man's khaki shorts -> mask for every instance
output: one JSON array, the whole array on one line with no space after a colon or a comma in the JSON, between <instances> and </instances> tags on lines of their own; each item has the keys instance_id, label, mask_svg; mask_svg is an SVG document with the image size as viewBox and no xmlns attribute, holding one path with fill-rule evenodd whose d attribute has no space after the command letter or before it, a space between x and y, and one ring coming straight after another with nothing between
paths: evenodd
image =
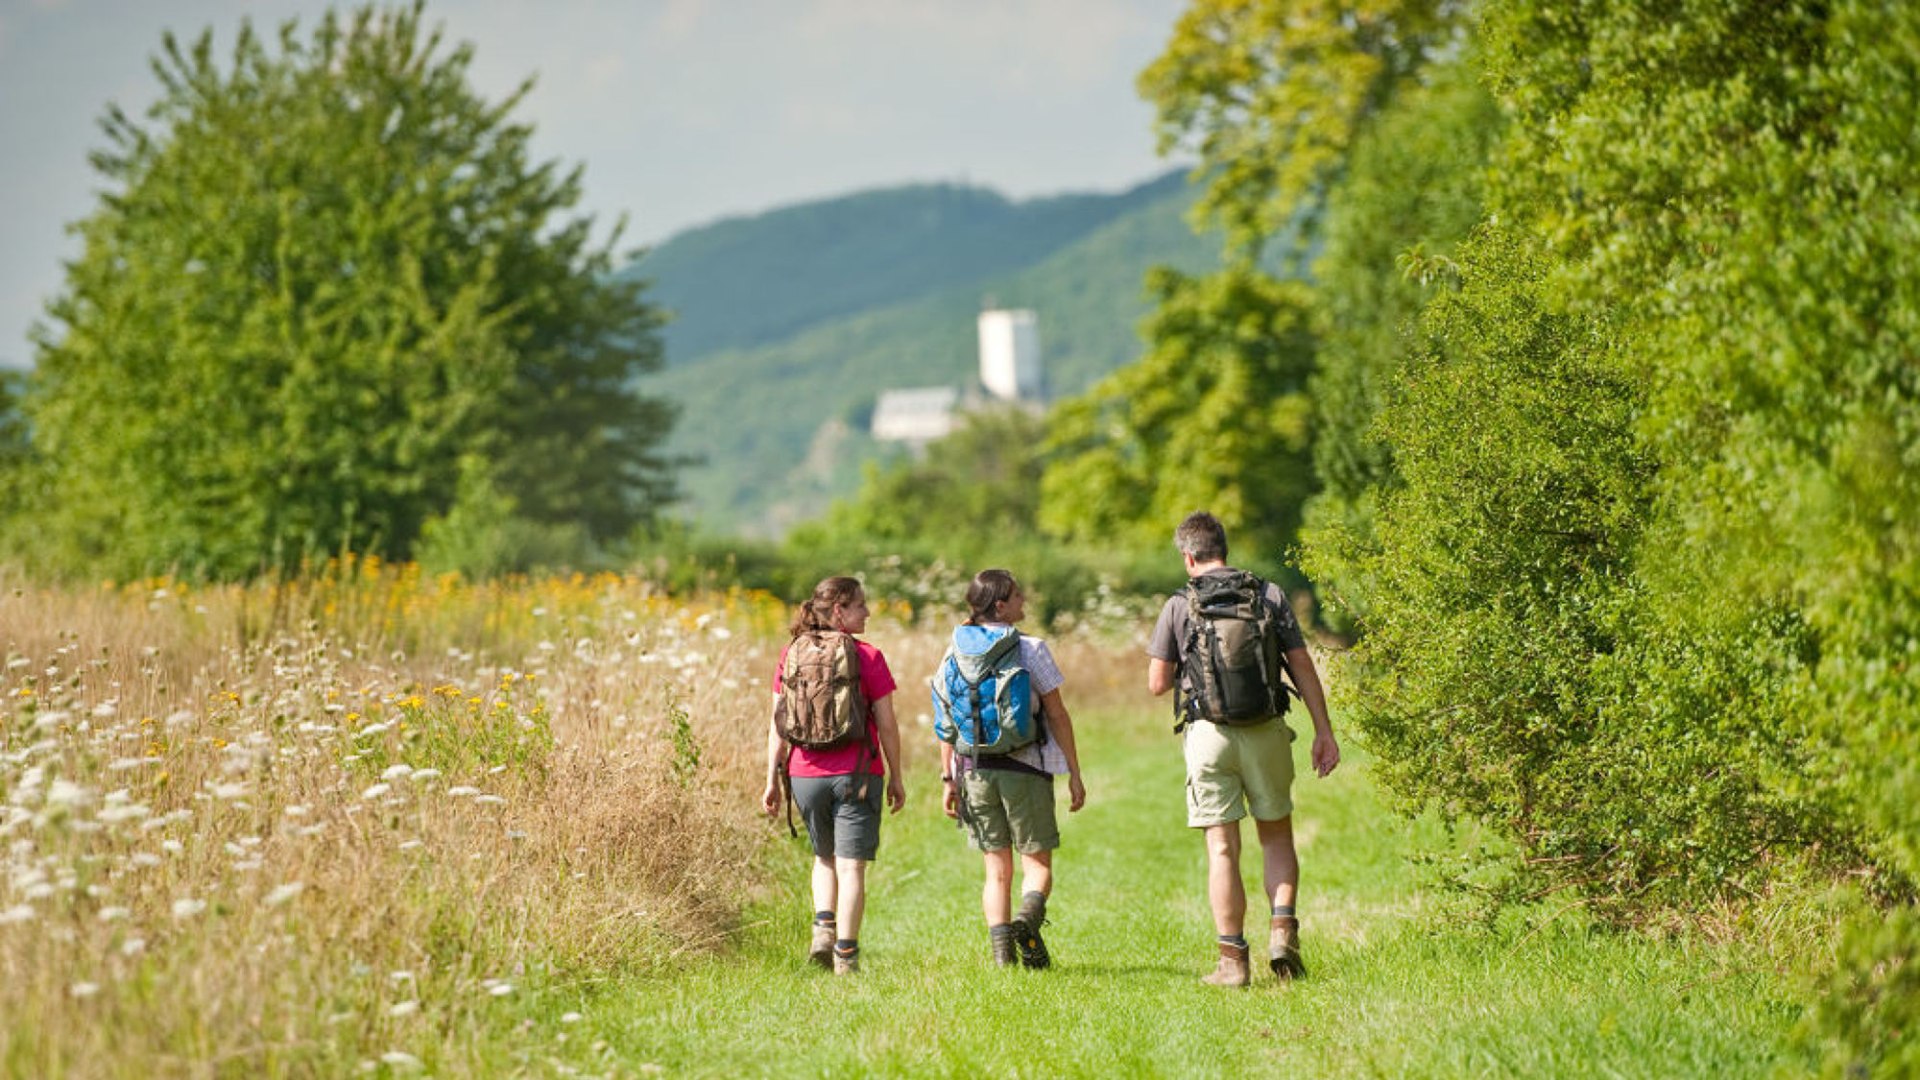
<instances>
[{"instance_id":1,"label":"man's khaki shorts","mask_svg":"<svg viewBox=\"0 0 1920 1080\"><path fill-rule=\"evenodd\" d=\"M1005 769L963 770L965 809L970 844L978 850L991 851L1012 848L1026 855L1058 849L1060 839L1055 810L1052 777Z\"/></svg>"},{"instance_id":2,"label":"man's khaki shorts","mask_svg":"<svg viewBox=\"0 0 1920 1080\"><path fill-rule=\"evenodd\" d=\"M1186 793L1189 826L1201 828L1238 821L1250 811L1255 820L1272 821L1289 817L1292 811L1291 787L1294 775L1291 745L1295 735L1283 720L1276 718L1255 725L1233 726L1198 720L1185 727L1183 743L1186 766Z\"/></svg>"}]
</instances>

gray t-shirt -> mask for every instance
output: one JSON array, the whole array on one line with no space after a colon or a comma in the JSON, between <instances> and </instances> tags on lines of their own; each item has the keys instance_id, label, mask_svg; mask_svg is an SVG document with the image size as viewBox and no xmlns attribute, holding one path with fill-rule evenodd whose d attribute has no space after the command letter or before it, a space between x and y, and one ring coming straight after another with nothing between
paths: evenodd
<instances>
[{"instance_id":1,"label":"gray t-shirt","mask_svg":"<svg viewBox=\"0 0 1920 1080\"><path fill-rule=\"evenodd\" d=\"M1162 608L1146 650L1150 657L1180 665L1181 650L1186 640L1189 613L1187 599L1183 590L1169 597ZM1305 647L1304 637L1289 603L1279 588L1271 582L1266 582L1265 598L1276 617L1277 630L1283 651ZM1205 571L1209 575L1222 575L1236 572L1230 566Z\"/></svg>"}]
</instances>

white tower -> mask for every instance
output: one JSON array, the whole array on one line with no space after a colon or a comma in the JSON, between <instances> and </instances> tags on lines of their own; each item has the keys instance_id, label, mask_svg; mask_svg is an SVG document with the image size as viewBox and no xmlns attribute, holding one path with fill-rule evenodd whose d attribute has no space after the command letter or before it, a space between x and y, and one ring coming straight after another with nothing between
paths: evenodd
<instances>
[{"instance_id":1,"label":"white tower","mask_svg":"<svg viewBox=\"0 0 1920 1080\"><path fill-rule=\"evenodd\" d=\"M1032 310L988 309L978 316L978 329L981 382L992 396L1001 400L1036 401L1043 395L1044 386L1036 316Z\"/></svg>"}]
</instances>

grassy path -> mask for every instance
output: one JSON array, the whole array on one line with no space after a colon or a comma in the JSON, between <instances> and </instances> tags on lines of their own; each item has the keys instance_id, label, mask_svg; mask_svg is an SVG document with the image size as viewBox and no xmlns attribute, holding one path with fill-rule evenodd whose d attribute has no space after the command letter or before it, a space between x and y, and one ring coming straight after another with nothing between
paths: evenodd
<instances>
[{"instance_id":1,"label":"grassy path","mask_svg":"<svg viewBox=\"0 0 1920 1080\"><path fill-rule=\"evenodd\" d=\"M1304 872L1302 914L1309 980L1287 988L1261 978L1249 992L1221 992L1197 984L1213 960L1199 840L1183 826L1177 746L1158 716L1091 711L1078 718L1091 798L1083 813L1066 817L1047 938L1057 963L1047 973L990 970L978 909L979 861L936 807L932 774L911 773L909 810L888 821L873 874L860 977L840 980L805 966L805 860L797 843L781 893L759 909L736 947L667 976L604 987L570 1036L604 1043L602 1060L614 1070L694 1075L1134 1076L1301 1075L1749 1076L1806 1069L1788 1035L1798 1013L1784 975L1748 970L1742 955L1714 945L1653 942L1588 932L1572 915L1499 930L1455 929L1439 917L1405 856L1446 842L1438 829L1388 815L1356 759L1328 781L1304 780L1295 787Z\"/></svg>"}]
</instances>

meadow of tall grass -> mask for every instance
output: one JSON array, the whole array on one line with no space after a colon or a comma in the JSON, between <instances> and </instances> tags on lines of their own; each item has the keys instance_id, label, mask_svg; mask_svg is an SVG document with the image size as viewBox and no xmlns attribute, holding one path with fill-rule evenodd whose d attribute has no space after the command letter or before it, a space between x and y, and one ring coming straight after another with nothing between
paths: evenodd
<instances>
[{"instance_id":1,"label":"meadow of tall grass","mask_svg":"<svg viewBox=\"0 0 1920 1080\"><path fill-rule=\"evenodd\" d=\"M726 938L755 887L754 852L770 831L742 811L759 776L765 688L786 606L773 596L741 590L677 599L636 578L608 575L478 584L347 557L292 581L204 587L157 579L72 590L0 578L0 837L7 855L0 895L0 1064L10 1076L334 1074L366 1067L459 1074L514 1066L516 1025L567 1022L570 986L668 966Z\"/></svg>"}]
</instances>

